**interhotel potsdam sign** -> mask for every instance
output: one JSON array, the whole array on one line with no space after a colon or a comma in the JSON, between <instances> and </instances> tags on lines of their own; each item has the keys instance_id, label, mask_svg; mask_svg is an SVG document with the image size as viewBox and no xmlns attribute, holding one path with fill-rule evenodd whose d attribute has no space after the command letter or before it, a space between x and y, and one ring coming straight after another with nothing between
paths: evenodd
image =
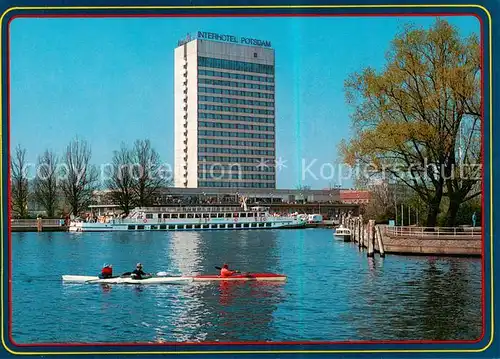
<instances>
[{"instance_id":1,"label":"interhotel potsdam sign","mask_svg":"<svg viewBox=\"0 0 500 359\"><path fill-rule=\"evenodd\" d=\"M226 42L237 43L247 45L259 46L266 47L271 47L271 42L266 40L252 39L254 38L239 37L231 35L214 33L210 32L206 32L198 31L196 38L199 39L213 40L217 41ZM191 36L189 34L186 39L179 41L179 46L191 40Z\"/></svg>"}]
</instances>

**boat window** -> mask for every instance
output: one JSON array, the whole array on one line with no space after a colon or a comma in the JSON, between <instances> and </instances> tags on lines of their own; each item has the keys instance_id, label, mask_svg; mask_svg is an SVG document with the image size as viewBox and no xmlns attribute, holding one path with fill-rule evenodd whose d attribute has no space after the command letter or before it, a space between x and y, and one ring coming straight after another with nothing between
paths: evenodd
<instances>
[{"instance_id":1,"label":"boat window","mask_svg":"<svg viewBox=\"0 0 500 359\"><path fill-rule=\"evenodd\" d=\"M201 225L197 224L199 225L195 225L194 228L196 229L200 229L201 227Z\"/></svg>"},{"instance_id":2,"label":"boat window","mask_svg":"<svg viewBox=\"0 0 500 359\"><path fill-rule=\"evenodd\" d=\"M180 215L179 213L179 218L186 218L186 214L182 213Z\"/></svg>"},{"instance_id":3,"label":"boat window","mask_svg":"<svg viewBox=\"0 0 500 359\"><path fill-rule=\"evenodd\" d=\"M225 218L231 218L231 213L225 213Z\"/></svg>"},{"instance_id":4,"label":"boat window","mask_svg":"<svg viewBox=\"0 0 500 359\"><path fill-rule=\"evenodd\" d=\"M155 225L151 225L150 228L152 230L156 230L157 228L157 226Z\"/></svg>"},{"instance_id":5,"label":"boat window","mask_svg":"<svg viewBox=\"0 0 500 359\"><path fill-rule=\"evenodd\" d=\"M146 214L146 219L152 219L153 218L153 214Z\"/></svg>"},{"instance_id":6,"label":"boat window","mask_svg":"<svg viewBox=\"0 0 500 359\"><path fill-rule=\"evenodd\" d=\"M170 215L168 214L163 214L163 218L165 219L170 218Z\"/></svg>"},{"instance_id":7,"label":"boat window","mask_svg":"<svg viewBox=\"0 0 500 359\"><path fill-rule=\"evenodd\" d=\"M224 216L224 214L222 213L218 213L217 216L219 218L223 218Z\"/></svg>"},{"instance_id":8,"label":"boat window","mask_svg":"<svg viewBox=\"0 0 500 359\"><path fill-rule=\"evenodd\" d=\"M171 217L173 219L177 219L178 218L178 214L172 214Z\"/></svg>"},{"instance_id":9,"label":"boat window","mask_svg":"<svg viewBox=\"0 0 500 359\"><path fill-rule=\"evenodd\" d=\"M160 230L164 230L168 227L165 225L160 225L160 229L159 227Z\"/></svg>"},{"instance_id":10,"label":"boat window","mask_svg":"<svg viewBox=\"0 0 500 359\"><path fill-rule=\"evenodd\" d=\"M144 225L138 225L137 228L139 230L144 230Z\"/></svg>"},{"instance_id":11,"label":"boat window","mask_svg":"<svg viewBox=\"0 0 500 359\"><path fill-rule=\"evenodd\" d=\"M223 228L224 225L220 224L218 224L217 227L217 228L221 229L219 228Z\"/></svg>"},{"instance_id":12,"label":"boat window","mask_svg":"<svg viewBox=\"0 0 500 359\"><path fill-rule=\"evenodd\" d=\"M249 228L250 226L250 224L248 223L244 223L244 228Z\"/></svg>"},{"instance_id":13,"label":"boat window","mask_svg":"<svg viewBox=\"0 0 500 359\"><path fill-rule=\"evenodd\" d=\"M202 225L201 229L202 228L205 229L209 228L209 225L204 225L206 224Z\"/></svg>"},{"instance_id":14,"label":"boat window","mask_svg":"<svg viewBox=\"0 0 500 359\"><path fill-rule=\"evenodd\" d=\"M203 216L203 218L210 218L208 213L204 213Z\"/></svg>"},{"instance_id":15,"label":"boat window","mask_svg":"<svg viewBox=\"0 0 500 359\"><path fill-rule=\"evenodd\" d=\"M234 228L234 224L228 224L228 228Z\"/></svg>"},{"instance_id":16,"label":"boat window","mask_svg":"<svg viewBox=\"0 0 500 359\"><path fill-rule=\"evenodd\" d=\"M264 223L258 223L258 227L263 227L264 225Z\"/></svg>"},{"instance_id":17,"label":"boat window","mask_svg":"<svg viewBox=\"0 0 500 359\"><path fill-rule=\"evenodd\" d=\"M210 213L209 216L211 218L217 218L217 214L215 213Z\"/></svg>"},{"instance_id":18,"label":"boat window","mask_svg":"<svg viewBox=\"0 0 500 359\"><path fill-rule=\"evenodd\" d=\"M194 214L190 213L188 215L187 213L187 218L194 218Z\"/></svg>"},{"instance_id":19,"label":"boat window","mask_svg":"<svg viewBox=\"0 0 500 359\"><path fill-rule=\"evenodd\" d=\"M197 213L194 215L194 218L201 218L201 214Z\"/></svg>"},{"instance_id":20,"label":"boat window","mask_svg":"<svg viewBox=\"0 0 500 359\"><path fill-rule=\"evenodd\" d=\"M240 218L246 218L247 216L247 214L245 213L241 213L239 214Z\"/></svg>"},{"instance_id":21,"label":"boat window","mask_svg":"<svg viewBox=\"0 0 500 359\"><path fill-rule=\"evenodd\" d=\"M188 229L192 229L193 227L193 225L189 224L190 225L186 225L185 228Z\"/></svg>"},{"instance_id":22,"label":"boat window","mask_svg":"<svg viewBox=\"0 0 500 359\"><path fill-rule=\"evenodd\" d=\"M237 223L236 226L236 228L241 228L242 226L242 224L241 223Z\"/></svg>"},{"instance_id":23,"label":"boat window","mask_svg":"<svg viewBox=\"0 0 500 359\"><path fill-rule=\"evenodd\" d=\"M168 229L170 230L174 230L175 229L175 225L168 225Z\"/></svg>"},{"instance_id":24,"label":"boat window","mask_svg":"<svg viewBox=\"0 0 500 359\"><path fill-rule=\"evenodd\" d=\"M135 225L128 225L128 230L135 230Z\"/></svg>"}]
</instances>

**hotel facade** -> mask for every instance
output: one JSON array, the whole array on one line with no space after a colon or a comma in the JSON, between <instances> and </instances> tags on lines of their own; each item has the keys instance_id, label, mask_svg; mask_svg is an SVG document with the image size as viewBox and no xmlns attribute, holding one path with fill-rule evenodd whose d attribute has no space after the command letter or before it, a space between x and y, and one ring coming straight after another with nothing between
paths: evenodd
<instances>
[{"instance_id":1,"label":"hotel facade","mask_svg":"<svg viewBox=\"0 0 500 359\"><path fill-rule=\"evenodd\" d=\"M249 188L272 189L276 188L275 162L276 157L275 104L275 61L274 50L267 41L203 32L198 32L196 38L181 40L174 52L174 84L175 126L174 141L175 145L174 170L175 188Z\"/></svg>"}]
</instances>

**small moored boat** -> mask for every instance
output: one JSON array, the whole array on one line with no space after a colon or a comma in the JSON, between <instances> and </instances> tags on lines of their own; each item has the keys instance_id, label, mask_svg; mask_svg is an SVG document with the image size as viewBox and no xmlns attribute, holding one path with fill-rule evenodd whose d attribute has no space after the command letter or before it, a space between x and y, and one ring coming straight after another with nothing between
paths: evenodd
<instances>
[{"instance_id":1,"label":"small moored boat","mask_svg":"<svg viewBox=\"0 0 500 359\"><path fill-rule=\"evenodd\" d=\"M339 227L335 229L334 236L335 238L339 240L344 240L342 241L347 242L351 241L351 230L347 228L342 225L339 226Z\"/></svg>"}]
</instances>

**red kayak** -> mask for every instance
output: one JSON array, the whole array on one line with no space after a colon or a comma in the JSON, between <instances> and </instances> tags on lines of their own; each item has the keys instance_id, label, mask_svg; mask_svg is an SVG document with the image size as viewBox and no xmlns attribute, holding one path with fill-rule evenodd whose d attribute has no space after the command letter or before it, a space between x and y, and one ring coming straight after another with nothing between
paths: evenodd
<instances>
[{"instance_id":1,"label":"red kayak","mask_svg":"<svg viewBox=\"0 0 500 359\"><path fill-rule=\"evenodd\" d=\"M245 273L241 274L235 274L229 277L224 277L217 275L203 275L193 276L193 281L286 281L287 277L285 275L270 273Z\"/></svg>"}]
</instances>

